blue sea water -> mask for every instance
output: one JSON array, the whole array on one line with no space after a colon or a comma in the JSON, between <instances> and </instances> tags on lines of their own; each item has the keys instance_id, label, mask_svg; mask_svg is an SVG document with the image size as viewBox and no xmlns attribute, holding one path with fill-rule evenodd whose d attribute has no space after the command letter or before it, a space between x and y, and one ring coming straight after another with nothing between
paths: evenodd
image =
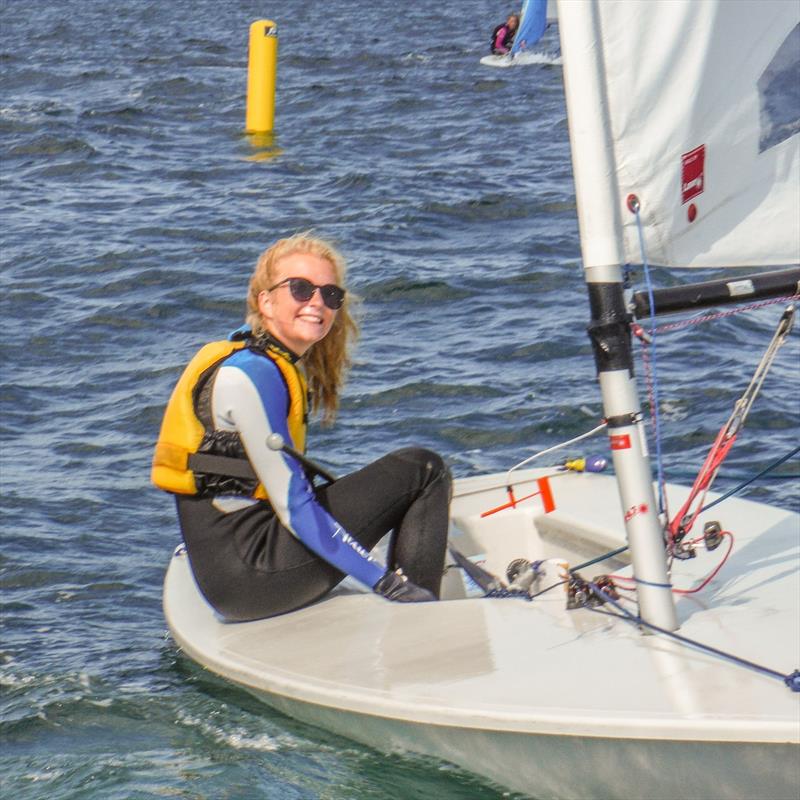
<instances>
[{"instance_id":1,"label":"blue sea water","mask_svg":"<svg viewBox=\"0 0 800 800\"><path fill-rule=\"evenodd\" d=\"M178 536L171 499L149 486L149 461L165 401L184 363L198 346L240 324L247 280L258 253L280 235L311 228L338 241L350 262L350 286L362 299L362 338L336 427L312 429L310 453L342 473L406 443L440 450L457 476L506 469L527 455L593 428L602 412L591 358L560 67L545 64L504 71L481 67L489 32L509 9L485 0L406 4L334 0L265 4L246 0L70 0L1 0L0 9L1 256L2 593L0 794L10 798L284 798L338 800L499 798L508 794L456 769L414 757L388 756L283 717L196 667L178 652L167 633L159 601L163 574ZM665 336L659 350L665 467L671 480L689 482L769 341L781 307L773 306ZM796 332L780 354L716 486L729 489L795 447L800 425L800 349ZM244 136L247 31L253 19L276 18L280 34L276 132L272 139ZM745 496L798 508L797 459L747 489ZM655 273L660 283L687 279Z\"/></svg>"}]
</instances>

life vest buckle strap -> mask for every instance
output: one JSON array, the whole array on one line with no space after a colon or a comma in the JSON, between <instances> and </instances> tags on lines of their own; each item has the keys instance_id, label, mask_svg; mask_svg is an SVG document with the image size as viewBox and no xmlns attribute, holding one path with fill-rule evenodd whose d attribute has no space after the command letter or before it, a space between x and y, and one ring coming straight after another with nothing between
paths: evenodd
<instances>
[{"instance_id":1,"label":"life vest buckle strap","mask_svg":"<svg viewBox=\"0 0 800 800\"><path fill-rule=\"evenodd\" d=\"M259 480L248 459L243 459L206 453L193 453L188 456L188 468L196 474L211 474L251 480Z\"/></svg>"}]
</instances>

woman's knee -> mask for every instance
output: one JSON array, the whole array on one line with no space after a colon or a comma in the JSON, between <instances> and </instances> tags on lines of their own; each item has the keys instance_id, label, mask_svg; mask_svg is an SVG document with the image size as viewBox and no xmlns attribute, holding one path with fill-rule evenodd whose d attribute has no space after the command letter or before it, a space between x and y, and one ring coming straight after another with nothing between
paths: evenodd
<instances>
[{"instance_id":1,"label":"woman's knee","mask_svg":"<svg viewBox=\"0 0 800 800\"><path fill-rule=\"evenodd\" d=\"M451 483L452 479L449 468L442 457L437 452L421 447L405 447L392 454L404 461L413 463L420 471L425 485L441 480Z\"/></svg>"}]
</instances>

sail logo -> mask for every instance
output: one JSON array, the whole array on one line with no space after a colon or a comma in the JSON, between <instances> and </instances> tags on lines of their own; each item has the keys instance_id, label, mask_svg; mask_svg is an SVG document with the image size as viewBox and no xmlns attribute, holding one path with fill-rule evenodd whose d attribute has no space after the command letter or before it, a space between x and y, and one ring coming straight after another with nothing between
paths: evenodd
<instances>
[{"instance_id":1,"label":"sail logo","mask_svg":"<svg viewBox=\"0 0 800 800\"><path fill-rule=\"evenodd\" d=\"M693 150L681 156L682 168L682 177L681 181L682 197L682 202L684 204L704 191L704 177L705 145L701 145Z\"/></svg>"}]
</instances>

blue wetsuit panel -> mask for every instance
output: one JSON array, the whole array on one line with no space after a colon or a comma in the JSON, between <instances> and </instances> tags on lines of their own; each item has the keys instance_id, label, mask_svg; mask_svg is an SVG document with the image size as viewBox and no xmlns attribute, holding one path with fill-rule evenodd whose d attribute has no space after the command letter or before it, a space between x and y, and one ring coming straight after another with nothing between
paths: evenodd
<instances>
[{"instance_id":1,"label":"blue wetsuit panel","mask_svg":"<svg viewBox=\"0 0 800 800\"><path fill-rule=\"evenodd\" d=\"M244 348L226 359L218 377L222 378L222 370L231 367L242 372L257 394L258 402L253 402L253 393L246 391L246 383L232 402L231 415L253 466L266 489L273 507L286 527L309 548L333 566L372 589L387 568L371 558L368 552L321 506L301 465L287 453L268 450L265 438L272 433L279 433L287 443L291 441L287 420L289 404L288 390L279 368L271 360Z\"/></svg>"}]
</instances>

